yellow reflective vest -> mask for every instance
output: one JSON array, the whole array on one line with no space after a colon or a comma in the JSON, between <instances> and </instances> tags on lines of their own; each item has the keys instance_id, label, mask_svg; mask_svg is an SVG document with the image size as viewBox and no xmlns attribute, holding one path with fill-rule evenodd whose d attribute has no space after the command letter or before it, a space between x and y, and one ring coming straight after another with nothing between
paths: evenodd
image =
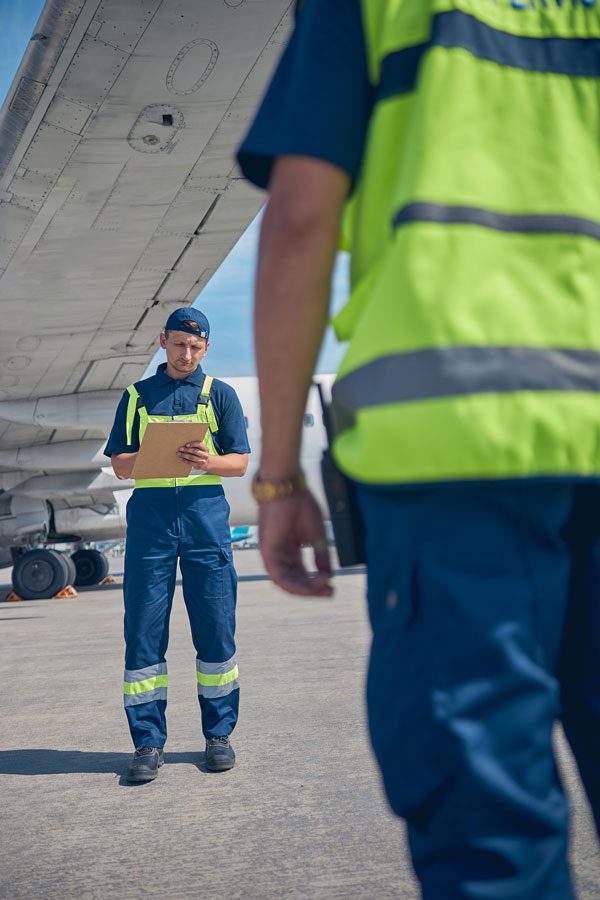
<instances>
[{"instance_id":1,"label":"yellow reflective vest","mask_svg":"<svg viewBox=\"0 0 600 900\"><path fill-rule=\"evenodd\" d=\"M600 2L517 3L510 0L362 0L370 79L375 98L360 176L351 203L351 298L334 323L340 339L350 342L332 393L337 436L333 450L341 469L361 482L384 484L523 477L600 476Z\"/></svg>"},{"instance_id":2,"label":"yellow reflective vest","mask_svg":"<svg viewBox=\"0 0 600 900\"><path fill-rule=\"evenodd\" d=\"M127 389L129 396L126 419L127 443L131 445L135 416L139 415L139 439L141 444L148 422L186 421L191 422L208 423L209 427L204 441L212 455L218 455L211 435L219 429L210 397L210 390L214 378L206 375L200 395L196 413L189 415L163 416L159 415L149 415L135 386L131 384ZM223 483L220 476L205 474L195 474L185 478L163 478L135 479L135 488L170 487L178 487L192 485L217 485Z\"/></svg>"}]
</instances>

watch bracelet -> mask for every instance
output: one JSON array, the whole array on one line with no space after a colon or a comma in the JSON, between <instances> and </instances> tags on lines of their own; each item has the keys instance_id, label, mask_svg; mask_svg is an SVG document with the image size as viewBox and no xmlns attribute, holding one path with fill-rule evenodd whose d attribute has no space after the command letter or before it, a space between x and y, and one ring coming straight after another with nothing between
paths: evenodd
<instances>
[{"instance_id":1,"label":"watch bracelet","mask_svg":"<svg viewBox=\"0 0 600 900\"><path fill-rule=\"evenodd\" d=\"M305 492L307 488L304 473L300 472L294 476L289 478L275 480L263 479L257 471L252 481L252 495L257 502L268 502L281 499L286 499Z\"/></svg>"}]
</instances>

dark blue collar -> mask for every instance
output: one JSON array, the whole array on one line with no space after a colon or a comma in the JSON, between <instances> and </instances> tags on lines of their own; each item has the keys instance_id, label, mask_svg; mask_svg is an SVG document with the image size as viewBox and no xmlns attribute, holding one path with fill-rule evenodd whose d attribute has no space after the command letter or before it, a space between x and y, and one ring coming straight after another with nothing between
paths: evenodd
<instances>
[{"instance_id":1,"label":"dark blue collar","mask_svg":"<svg viewBox=\"0 0 600 900\"><path fill-rule=\"evenodd\" d=\"M196 370L184 379L174 379L166 374L167 363L163 363L158 366L155 376L156 382L159 384L166 384L175 382L188 383L200 387L202 387L205 377L201 366L199 365Z\"/></svg>"}]
</instances>

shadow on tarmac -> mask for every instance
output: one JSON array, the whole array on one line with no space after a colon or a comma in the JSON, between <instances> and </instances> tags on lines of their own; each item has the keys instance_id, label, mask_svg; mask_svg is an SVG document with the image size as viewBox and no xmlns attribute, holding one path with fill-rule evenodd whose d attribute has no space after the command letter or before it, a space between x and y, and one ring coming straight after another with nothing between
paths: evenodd
<instances>
[{"instance_id":1,"label":"shadow on tarmac","mask_svg":"<svg viewBox=\"0 0 600 900\"><path fill-rule=\"evenodd\" d=\"M67 774L100 774L113 773L121 776L131 758L131 753L123 753L43 749L22 749L7 751L0 751L0 774L35 776L40 775ZM210 774L204 764L205 752L165 752L165 764L192 764L201 771ZM130 786L122 779L121 783Z\"/></svg>"},{"instance_id":2,"label":"shadow on tarmac","mask_svg":"<svg viewBox=\"0 0 600 900\"><path fill-rule=\"evenodd\" d=\"M76 589L79 594L85 594L89 592L108 592L123 589L122 578L123 573L115 573L114 575L118 580L114 583L104 585L86 586L78 586ZM346 576L360 574L366 574L367 570L363 565L346 569L338 569L333 572L334 577ZM246 575L238 575L238 583L242 583L266 581L270 581L269 575L264 574ZM0 598L3 593L7 593L11 590L11 585L0 585ZM5 605L0 599L0 610L8 607L13 604L6 603ZM183 582L179 578L175 583L180 587ZM24 602L34 602L32 601L21 601Z\"/></svg>"},{"instance_id":3,"label":"shadow on tarmac","mask_svg":"<svg viewBox=\"0 0 600 900\"><path fill-rule=\"evenodd\" d=\"M120 580L113 584L89 586L81 586L77 587L77 591L83 594L94 591L101 591L122 590L122 581ZM270 577L266 574L262 573L261 574L245 575L238 575L238 583L242 583L266 581L270 581ZM334 571L334 577L361 574L366 574L366 567L361 566L347 569L339 569ZM123 573L116 573L114 577L121 579ZM181 579L177 579L176 584L179 586L183 585Z\"/></svg>"},{"instance_id":4,"label":"shadow on tarmac","mask_svg":"<svg viewBox=\"0 0 600 900\"><path fill-rule=\"evenodd\" d=\"M122 580L118 580L116 583L112 584L89 586L78 586L76 589L78 593L83 594L94 591L100 591L102 592L116 590L122 590L123 587ZM259 574L255 575L246 575L238 576L238 582L241 583L245 582L268 581L270 580L268 575L264 574ZM183 585L181 579L176 579L176 585L179 586ZM114 576L120 579L123 577L121 576Z\"/></svg>"},{"instance_id":5,"label":"shadow on tarmac","mask_svg":"<svg viewBox=\"0 0 600 900\"><path fill-rule=\"evenodd\" d=\"M0 616L0 622L13 621L20 621L28 619L34 619L45 618L42 616Z\"/></svg>"}]
</instances>

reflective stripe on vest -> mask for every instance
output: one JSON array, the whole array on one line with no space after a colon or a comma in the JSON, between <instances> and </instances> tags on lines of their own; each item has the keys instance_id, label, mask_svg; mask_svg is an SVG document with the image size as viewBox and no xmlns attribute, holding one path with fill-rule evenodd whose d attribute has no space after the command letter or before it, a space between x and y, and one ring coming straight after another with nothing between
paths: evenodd
<instances>
[{"instance_id":1,"label":"reflective stripe on vest","mask_svg":"<svg viewBox=\"0 0 600 900\"><path fill-rule=\"evenodd\" d=\"M209 429L204 440L211 455L218 455L212 436L218 429L216 418L210 397L213 377L206 375L199 398L207 400L206 404L199 401L196 414L171 416L149 415L135 386L131 384L127 389L129 397L126 420L127 444L131 443L136 412L139 416L139 440L141 445L148 422L187 421L191 422L208 423ZM135 488L167 487L220 485L222 481L221 476L205 474L197 474L182 478L135 479Z\"/></svg>"},{"instance_id":2,"label":"reflective stripe on vest","mask_svg":"<svg viewBox=\"0 0 600 900\"><path fill-rule=\"evenodd\" d=\"M336 458L342 469L360 481L380 484L530 476L600 475L600 144L596 135L600 112L600 3L550 2L542 4L435 0L420 4L399 0L361 0L374 102L360 175L351 201L351 298L334 322L339 338L349 342L333 392Z\"/></svg>"},{"instance_id":3,"label":"reflective stripe on vest","mask_svg":"<svg viewBox=\"0 0 600 900\"><path fill-rule=\"evenodd\" d=\"M600 77L600 40L587 38L545 37L541 38L511 34L491 27L473 16L457 9L439 13L433 16L430 39L426 42L390 53L381 61L381 72L376 94L378 100L397 94L406 93L415 89L420 65L424 54L434 47L462 49L483 60L490 61L502 66L522 69L526 71L560 74L568 76Z\"/></svg>"}]
</instances>

